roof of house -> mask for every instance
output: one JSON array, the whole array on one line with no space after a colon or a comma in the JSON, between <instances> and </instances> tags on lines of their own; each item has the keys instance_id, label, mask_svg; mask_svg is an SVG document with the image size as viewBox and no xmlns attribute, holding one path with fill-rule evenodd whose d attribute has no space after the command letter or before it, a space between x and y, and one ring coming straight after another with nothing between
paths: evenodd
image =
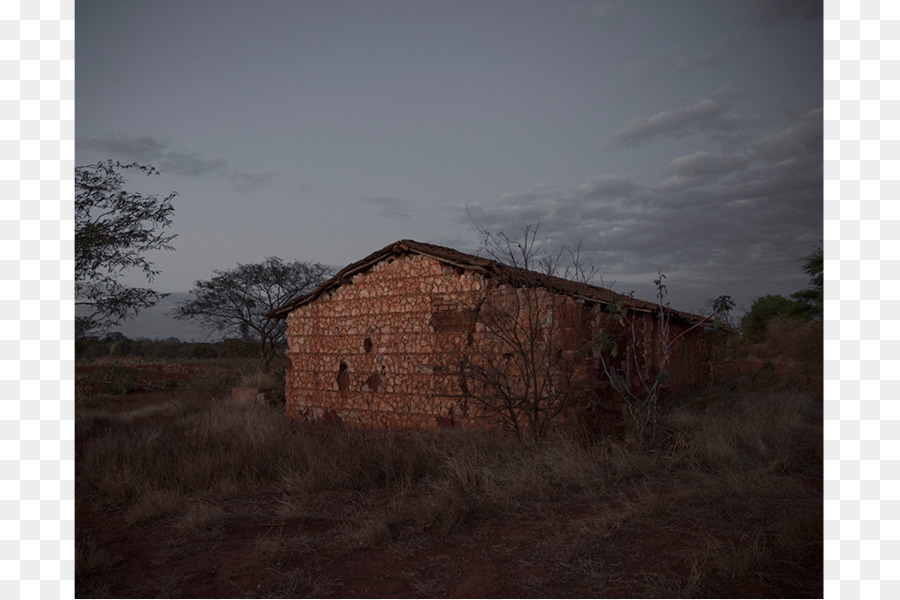
<instances>
[{"instance_id":1,"label":"roof of house","mask_svg":"<svg viewBox=\"0 0 900 600\"><path fill-rule=\"evenodd\" d=\"M326 293L348 282L353 275L367 270L377 263L389 257L410 253L424 255L450 265L481 273L487 278L496 278L502 282L517 286L542 287L555 292L593 303L608 304L618 301L628 308L648 312L658 312L659 305L596 286L507 265L498 261L461 252L450 248L404 239L386 246L363 259L345 267L310 293L298 296L270 312L270 316L283 318L294 309L314 301ZM704 317L671 309L671 315L691 323L703 321Z\"/></svg>"}]
</instances>

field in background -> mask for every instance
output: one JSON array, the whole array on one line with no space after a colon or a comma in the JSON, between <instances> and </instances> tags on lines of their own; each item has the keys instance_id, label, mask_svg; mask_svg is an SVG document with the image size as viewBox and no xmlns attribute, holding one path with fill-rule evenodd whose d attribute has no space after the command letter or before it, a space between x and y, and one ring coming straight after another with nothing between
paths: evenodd
<instances>
[{"instance_id":1,"label":"field in background","mask_svg":"<svg viewBox=\"0 0 900 600\"><path fill-rule=\"evenodd\" d=\"M821 324L817 329L774 328L779 337L751 347L729 342L717 351L727 359L709 384L673 400L663 416L661 443L653 452L632 450L613 440L557 438L529 448L509 439L455 431L414 434L317 428L289 422L271 407L234 405L227 400L231 387L254 377L254 360L207 350L207 357L155 356L148 344L142 356L123 347L80 353L76 368L76 585L78 597L818 597L822 594L822 451Z\"/></svg>"}]
</instances>

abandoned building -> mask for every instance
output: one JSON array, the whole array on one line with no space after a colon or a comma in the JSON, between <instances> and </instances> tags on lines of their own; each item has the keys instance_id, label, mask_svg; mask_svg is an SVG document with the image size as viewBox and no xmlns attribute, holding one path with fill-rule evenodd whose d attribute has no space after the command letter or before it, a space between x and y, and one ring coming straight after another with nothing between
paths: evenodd
<instances>
[{"instance_id":1,"label":"abandoned building","mask_svg":"<svg viewBox=\"0 0 900 600\"><path fill-rule=\"evenodd\" d=\"M291 418L339 422L350 425L407 429L429 429L448 426L471 429L511 425L536 428L529 412L541 412L555 423L581 419L622 419L624 404L611 385L611 372L638 390L661 364L661 353L668 351L666 387L671 392L697 381L709 368L701 317L671 310L666 321L659 319L660 306L594 286L512 267L499 262L431 244L402 239L346 267L310 293L293 299L269 314L287 319L286 415ZM661 344L662 338L678 343Z\"/></svg>"}]
</instances>

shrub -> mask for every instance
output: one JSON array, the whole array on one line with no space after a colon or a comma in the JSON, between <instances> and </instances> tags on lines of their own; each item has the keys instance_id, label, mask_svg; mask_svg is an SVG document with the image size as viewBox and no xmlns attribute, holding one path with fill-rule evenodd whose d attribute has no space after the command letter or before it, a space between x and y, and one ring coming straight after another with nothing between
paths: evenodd
<instances>
[{"instance_id":1,"label":"shrub","mask_svg":"<svg viewBox=\"0 0 900 600\"><path fill-rule=\"evenodd\" d=\"M257 371L242 374L240 381L240 386L257 388L263 390L269 390L278 388L284 385L283 379L279 380L276 376L269 373Z\"/></svg>"},{"instance_id":2,"label":"shrub","mask_svg":"<svg viewBox=\"0 0 900 600\"><path fill-rule=\"evenodd\" d=\"M197 359L208 359L220 357L220 354L215 344L203 343L192 343L187 345L186 352L187 357Z\"/></svg>"},{"instance_id":3,"label":"shrub","mask_svg":"<svg viewBox=\"0 0 900 600\"><path fill-rule=\"evenodd\" d=\"M132 353L134 346L133 342L127 338L125 338L112 342L109 348L109 354L115 356L125 356Z\"/></svg>"},{"instance_id":4,"label":"shrub","mask_svg":"<svg viewBox=\"0 0 900 600\"><path fill-rule=\"evenodd\" d=\"M228 338L216 344L216 350L218 358L252 358L258 356L258 349L256 345L237 338Z\"/></svg>"},{"instance_id":5,"label":"shrub","mask_svg":"<svg viewBox=\"0 0 900 600\"><path fill-rule=\"evenodd\" d=\"M803 303L777 295L768 295L756 299L751 307L750 311L743 317L741 323L743 335L748 341L755 342L761 341L765 338L769 323L777 319L808 319L808 311Z\"/></svg>"}]
</instances>

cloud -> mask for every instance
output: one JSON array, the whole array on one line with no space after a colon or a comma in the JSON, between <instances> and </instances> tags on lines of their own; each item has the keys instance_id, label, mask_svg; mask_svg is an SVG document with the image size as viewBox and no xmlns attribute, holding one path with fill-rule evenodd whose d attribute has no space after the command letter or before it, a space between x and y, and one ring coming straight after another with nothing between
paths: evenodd
<instances>
[{"instance_id":1,"label":"cloud","mask_svg":"<svg viewBox=\"0 0 900 600\"><path fill-rule=\"evenodd\" d=\"M598 175L568 186L543 186L504 195L496 205L469 205L469 211L481 228L515 234L523 224L541 222L541 234L558 244L579 242L604 279L620 281L617 291L628 292L633 288L645 299L653 296L651 281L658 268L669 276L672 305L687 310L698 310L706 299L730 293L745 310L756 297L770 293L789 294L806 286L806 278L796 263L822 238L822 148L811 140L821 139L821 111L813 110L746 143L740 152L697 152L675 157L667 163L668 177L654 184L643 184L625 175Z\"/></svg>"},{"instance_id":2,"label":"cloud","mask_svg":"<svg viewBox=\"0 0 900 600\"><path fill-rule=\"evenodd\" d=\"M363 200L364 202L377 207L376 215L393 220L405 220L411 218L411 206L409 202L401 199L390 197L374 197Z\"/></svg>"},{"instance_id":3,"label":"cloud","mask_svg":"<svg viewBox=\"0 0 900 600\"><path fill-rule=\"evenodd\" d=\"M229 169L227 160L223 158L206 158L194 153L169 150L169 144L147 135L141 134L112 133L101 136L80 136L75 139L78 150L91 151L126 162L151 163L162 171L188 177L219 176L234 183L234 190L245 191L265 184L275 177L277 173L236 172Z\"/></svg>"},{"instance_id":4,"label":"cloud","mask_svg":"<svg viewBox=\"0 0 900 600\"><path fill-rule=\"evenodd\" d=\"M246 191L267 185L279 174L275 172L264 172L260 173L246 172L235 172L227 174L226 178L234 183L233 187L238 191Z\"/></svg>"},{"instance_id":5,"label":"cloud","mask_svg":"<svg viewBox=\"0 0 900 600\"><path fill-rule=\"evenodd\" d=\"M739 154L716 154L705 152L697 152L692 154L678 157L669 163L669 170L673 175L690 177L719 175L746 166L750 160L750 156Z\"/></svg>"},{"instance_id":6,"label":"cloud","mask_svg":"<svg viewBox=\"0 0 900 600\"><path fill-rule=\"evenodd\" d=\"M113 133L102 136L78 136L75 141L78 148L84 150L91 150L118 158L125 161L133 161L145 163L152 162L158 162L164 154L165 144L149 136L138 134Z\"/></svg>"},{"instance_id":7,"label":"cloud","mask_svg":"<svg viewBox=\"0 0 900 600\"><path fill-rule=\"evenodd\" d=\"M637 117L609 136L607 143L613 146L638 146L654 138L667 136L677 138L684 137L696 131L710 130L729 131L740 128L747 121L742 116L725 114L731 107L746 95L743 90L730 85L726 85L715 90L709 97L646 117Z\"/></svg>"},{"instance_id":8,"label":"cloud","mask_svg":"<svg viewBox=\"0 0 900 600\"><path fill-rule=\"evenodd\" d=\"M807 21L820 22L823 18L823 0L741 0L736 6L737 16L756 18L767 24L775 24L779 22L794 21Z\"/></svg>"},{"instance_id":9,"label":"cloud","mask_svg":"<svg viewBox=\"0 0 900 600\"><path fill-rule=\"evenodd\" d=\"M681 72L689 71L695 69L708 69L719 65L729 58L738 54L738 50L732 42L728 40L719 40L719 41L705 45L700 53L682 58L676 61L674 67L676 71Z\"/></svg>"},{"instance_id":10,"label":"cloud","mask_svg":"<svg viewBox=\"0 0 900 600\"><path fill-rule=\"evenodd\" d=\"M795 159L807 155L821 153L823 133L823 111L820 107L807 112L797 121L777 130L771 132L755 142L752 148L762 157L771 161L779 161Z\"/></svg>"},{"instance_id":11,"label":"cloud","mask_svg":"<svg viewBox=\"0 0 900 600\"><path fill-rule=\"evenodd\" d=\"M662 74L673 73L682 74L690 71L710 69L721 65L728 59L738 54L738 49L732 41L727 39L722 39L717 41L704 44L696 48L689 49L685 46L667 49L640 60L629 68L635 79L644 79Z\"/></svg>"},{"instance_id":12,"label":"cloud","mask_svg":"<svg viewBox=\"0 0 900 600\"><path fill-rule=\"evenodd\" d=\"M613 15L621 11L625 3L623 0L604 0L602 1L593 3L588 9L588 14L593 17L598 18L605 18Z\"/></svg>"},{"instance_id":13,"label":"cloud","mask_svg":"<svg viewBox=\"0 0 900 600\"><path fill-rule=\"evenodd\" d=\"M168 152L161 157L160 162L161 171L169 171L179 175L190 177L199 177L211 174L224 174L227 161L221 158L209 159L203 159L195 154L190 154L179 152Z\"/></svg>"},{"instance_id":14,"label":"cloud","mask_svg":"<svg viewBox=\"0 0 900 600\"><path fill-rule=\"evenodd\" d=\"M608 175L590 177L588 181L576 188L577 193L589 198L599 199L600 198L619 198L628 196L640 188L640 185L629 177Z\"/></svg>"}]
</instances>

